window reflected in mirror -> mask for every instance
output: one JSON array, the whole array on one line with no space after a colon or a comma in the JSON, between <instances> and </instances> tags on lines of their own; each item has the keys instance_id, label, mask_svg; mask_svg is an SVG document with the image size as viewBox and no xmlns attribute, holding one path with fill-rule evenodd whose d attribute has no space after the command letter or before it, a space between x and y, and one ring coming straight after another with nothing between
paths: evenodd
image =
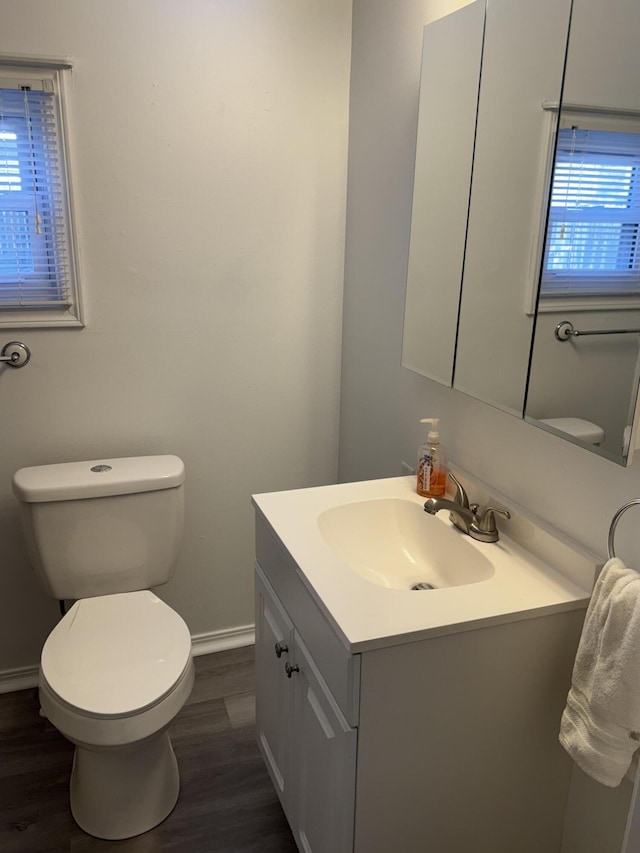
<instances>
[{"instance_id":1,"label":"window reflected in mirror","mask_svg":"<svg viewBox=\"0 0 640 853\"><path fill-rule=\"evenodd\" d=\"M634 423L640 366L639 334L640 318L640 113L632 109L582 107L574 103L562 109L548 183L547 225L541 265L537 322L531 360L525 419L621 464L628 456Z\"/></svg>"},{"instance_id":2,"label":"window reflected in mirror","mask_svg":"<svg viewBox=\"0 0 640 853\"><path fill-rule=\"evenodd\" d=\"M640 134L608 130L595 130L583 124L560 128L558 134L549 210L549 216L541 280L540 298L582 296L610 297L640 295Z\"/></svg>"}]
</instances>

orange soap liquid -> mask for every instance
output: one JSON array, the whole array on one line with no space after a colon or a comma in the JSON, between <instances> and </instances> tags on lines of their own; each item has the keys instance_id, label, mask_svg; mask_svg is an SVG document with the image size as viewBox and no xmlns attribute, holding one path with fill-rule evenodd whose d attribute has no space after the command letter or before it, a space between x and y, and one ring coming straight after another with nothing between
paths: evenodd
<instances>
[{"instance_id":1,"label":"orange soap liquid","mask_svg":"<svg viewBox=\"0 0 640 853\"><path fill-rule=\"evenodd\" d=\"M427 497L440 497L444 496L446 487L447 474L444 469L433 470L429 465L422 461L419 466L417 477L417 492L420 496Z\"/></svg>"}]
</instances>

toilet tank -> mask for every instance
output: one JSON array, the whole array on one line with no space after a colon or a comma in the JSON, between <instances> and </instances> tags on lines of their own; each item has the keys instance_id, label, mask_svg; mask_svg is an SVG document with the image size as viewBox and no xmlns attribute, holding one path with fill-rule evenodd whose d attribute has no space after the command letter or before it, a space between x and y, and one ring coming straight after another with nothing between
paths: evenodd
<instances>
[{"instance_id":1,"label":"toilet tank","mask_svg":"<svg viewBox=\"0 0 640 853\"><path fill-rule=\"evenodd\" d=\"M98 460L48 465L20 469L13 477L13 492L21 503L24 530L30 559L48 594L57 599L76 599L144 589L166 583L173 575L183 531L184 515L184 464L177 456L163 455Z\"/></svg>"}]
</instances>

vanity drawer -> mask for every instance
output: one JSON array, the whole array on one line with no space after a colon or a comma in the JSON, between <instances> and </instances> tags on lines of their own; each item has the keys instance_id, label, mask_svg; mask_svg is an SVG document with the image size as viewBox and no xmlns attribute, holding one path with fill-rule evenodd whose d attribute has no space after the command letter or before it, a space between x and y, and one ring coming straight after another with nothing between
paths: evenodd
<instances>
[{"instance_id":1,"label":"vanity drawer","mask_svg":"<svg viewBox=\"0 0 640 853\"><path fill-rule=\"evenodd\" d=\"M360 655L351 655L300 577L294 562L280 541L264 520L256 515L256 551L258 567L267 579L304 642L338 706L351 726L357 726L359 717Z\"/></svg>"}]
</instances>

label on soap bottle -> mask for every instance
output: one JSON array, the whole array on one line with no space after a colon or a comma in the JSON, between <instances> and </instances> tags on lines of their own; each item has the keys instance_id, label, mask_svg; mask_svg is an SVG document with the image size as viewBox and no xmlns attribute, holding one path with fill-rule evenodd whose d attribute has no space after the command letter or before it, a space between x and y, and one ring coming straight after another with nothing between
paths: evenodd
<instances>
[{"instance_id":1,"label":"label on soap bottle","mask_svg":"<svg viewBox=\"0 0 640 853\"><path fill-rule=\"evenodd\" d=\"M430 455L424 455L419 463L417 474L417 493L424 497L439 497L444 495L446 484L446 473Z\"/></svg>"}]
</instances>

